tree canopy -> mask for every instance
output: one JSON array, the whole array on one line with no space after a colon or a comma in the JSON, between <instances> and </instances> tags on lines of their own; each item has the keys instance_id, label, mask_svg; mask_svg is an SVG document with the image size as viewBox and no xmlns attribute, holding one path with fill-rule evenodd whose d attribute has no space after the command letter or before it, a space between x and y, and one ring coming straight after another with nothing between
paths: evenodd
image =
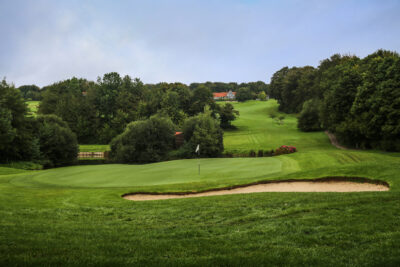
<instances>
[{"instance_id":1,"label":"tree canopy","mask_svg":"<svg viewBox=\"0 0 400 267\"><path fill-rule=\"evenodd\" d=\"M293 68L284 67L273 75L270 86L271 96L277 99L280 104L279 110L289 113L300 113L299 120L299 128L306 131L317 128L317 121L321 124L322 128L330 131L336 134L339 141L346 145L361 148L371 148L400 151L400 65L399 53L383 50L379 50L363 59L350 55L342 55L336 54L329 58L321 61L317 69L311 67Z\"/></svg>"},{"instance_id":2,"label":"tree canopy","mask_svg":"<svg viewBox=\"0 0 400 267\"><path fill-rule=\"evenodd\" d=\"M172 150L174 139L175 127L170 119L166 117L156 116L152 116L151 118L144 120L136 121L129 123L124 132L113 139L110 145L111 147L111 157L118 162L130 163L137 162L141 163L152 162L156 162L165 159L169 151Z\"/></svg>"}]
</instances>

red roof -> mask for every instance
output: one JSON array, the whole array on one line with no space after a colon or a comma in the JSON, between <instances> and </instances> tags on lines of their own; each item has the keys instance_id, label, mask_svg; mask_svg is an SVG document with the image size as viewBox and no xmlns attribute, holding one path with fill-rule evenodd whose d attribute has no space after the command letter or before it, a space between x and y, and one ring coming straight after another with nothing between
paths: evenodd
<instances>
[{"instance_id":1,"label":"red roof","mask_svg":"<svg viewBox=\"0 0 400 267\"><path fill-rule=\"evenodd\" d=\"M227 92L223 92L219 93L213 93L213 97L226 97L227 96Z\"/></svg>"},{"instance_id":2,"label":"red roof","mask_svg":"<svg viewBox=\"0 0 400 267\"><path fill-rule=\"evenodd\" d=\"M175 135L179 135L183 133L182 132L175 132Z\"/></svg>"},{"instance_id":3,"label":"red roof","mask_svg":"<svg viewBox=\"0 0 400 267\"><path fill-rule=\"evenodd\" d=\"M213 97L215 98L219 97L217 98L226 97L227 97L228 92L220 92L218 93L213 93ZM233 95L236 95L236 92L232 92Z\"/></svg>"}]
</instances>

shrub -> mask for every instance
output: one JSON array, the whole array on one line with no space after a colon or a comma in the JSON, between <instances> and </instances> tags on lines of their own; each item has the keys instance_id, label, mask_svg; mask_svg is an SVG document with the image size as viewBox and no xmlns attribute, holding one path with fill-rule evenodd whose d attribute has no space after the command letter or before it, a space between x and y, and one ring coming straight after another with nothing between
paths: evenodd
<instances>
[{"instance_id":1,"label":"shrub","mask_svg":"<svg viewBox=\"0 0 400 267\"><path fill-rule=\"evenodd\" d=\"M196 148L199 143L200 146L200 155L202 156L213 157L218 156L222 153L223 149L223 132L217 120L211 117L211 113L207 110L205 112L193 117L188 118L185 122L183 129L185 140L190 153L194 154Z\"/></svg>"},{"instance_id":2,"label":"shrub","mask_svg":"<svg viewBox=\"0 0 400 267\"><path fill-rule=\"evenodd\" d=\"M225 157L229 158L233 158L233 156L234 156L232 152L225 151L227 152L224 153Z\"/></svg>"},{"instance_id":3,"label":"shrub","mask_svg":"<svg viewBox=\"0 0 400 267\"><path fill-rule=\"evenodd\" d=\"M220 124L222 128L226 129L231 128L235 128L231 125L231 121L235 120L239 115L239 111L235 110L232 104L231 103L227 103L223 106L219 106Z\"/></svg>"},{"instance_id":4,"label":"shrub","mask_svg":"<svg viewBox=\"0 0 400 267\"><path fill-rule=\"evenodd\" d=\"M249 153L250 158L251 157L255 157L256 156L256 152L253 150L252 149Z\"/></svg>"},{"instance_id":5,"label":"shrub","mask_svg":"<svg viewBox=\"0 0 400 267\"><path fill-rule=\"evenodd\" d=\"M74 163L76 161L79 148L78 145L76 135L72 132L67 123L60 118L54 115L42 115L37 118L37 125L38 129L37 134L40 153L40 159L45 166L46 167L60 166Z\"/></svg>"},{"instance_id":6,"label":"shrub","mask_svg":"<svg viewBox=\"0 0 400 267\"><path fill-rule=\"evenodd\" d=\"M257 154L258 157L263 157L264 155L264 154L263 150L259 150Z\"/></svg>"},{"instance_id":7,"label":"shrub","mask_svg":"<svg viewBox=\"0 0 400 267\"><path fill-rule=\"evenodd\" d=\"M312 99L305 102L304 101L303 107L298 119L298 128L303 131L318 131L322 129L321 126L320 112L322 103L319 99Z\"/></svg>"},{"instance_id":8,"label":"shrub","mask_svg":"<svg viewBox=\"0 0 400 267\"><path fill-rule=\"evenodd\" d=\"M265 92L263 91L258 94L258 99L262 101L266 101L267 100L267 96Z\"/></svg>"},{"instance_id":9,"label":"shrub","mask_svg":"<svg viewBox=\"0 0 400 267\"><path fill-rule=\"evenodd\" d=\"M273 150L269 151L271 150L267 150L263 151L264 158L265 157L274 155L273 154Z\"/></svg>"},{"instance_id":10,"label":"shrub","mask_svg":"<svg viewBox=\"0 0 400 267\"><path fill-rule=\"evenodd\" d=\"M111 148L110 157L118 162L131 163L137 162L138 163L157 162L166 159L168 153L173 149L174 135L174 126L170 119L168 118L158 116L154 116L149 119L140 121L131 122L126 128L124 132L113 139L110 145Z\"/></svg>"},{"instance_id":11,"label":"shrub","mask_svg":"<svg viewBox=\"0 0 400 267\"><path fill-rule=\"evenodd\" d=\"M297 151L296 147L292 146L290 146L282 145L282 146L276 149L274 153L274 155L290 154L291 153L297 152Z\"/></svg>"}]
</instances>

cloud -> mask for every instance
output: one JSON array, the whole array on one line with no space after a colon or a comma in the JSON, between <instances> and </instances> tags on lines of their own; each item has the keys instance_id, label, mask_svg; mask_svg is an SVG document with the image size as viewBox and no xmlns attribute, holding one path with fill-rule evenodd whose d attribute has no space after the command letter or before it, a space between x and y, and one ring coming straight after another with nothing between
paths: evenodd
<instances>
[{"instance_id":1,"label":"cloud","mask_svg":"<svg viewBox=\"0 0 400 267\"><path fill-rule=\"evenodd\" d=\"M196 81L250 81L261 80L268 81L273 72L286 65L317 65L319 61L336 53L353 53L364 56L380 48L398 50L400 46L399 19L400 4L395 1L368 1L361 6L358 1L267 1L154 1L50 1L46 0L30 1L17 0L0 3L0 34L5 37L0 44L0 74L18 85L35 83L42 86L74 76L95 80L97 76L113 71L141 78L144 82L179 81L188 83Z\"/></svg>"}]
</instances>

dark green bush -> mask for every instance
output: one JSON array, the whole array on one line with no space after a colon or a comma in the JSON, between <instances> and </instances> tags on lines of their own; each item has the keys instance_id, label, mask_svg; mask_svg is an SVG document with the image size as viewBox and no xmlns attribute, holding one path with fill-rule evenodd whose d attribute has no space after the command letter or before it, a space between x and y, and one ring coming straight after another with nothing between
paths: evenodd
<instances>
[{"instance_id":1,"label":"dark green bush","mask_svg":"<svg viewBox=\"0 0 400 267\"><path fill-rule=\"evenodd\" d=\"M252 149L249 153L250 158L251 157L255 157L256 156L256 152L253 150Z\"/></svg>"},{"instance_id":2,"label":"dark green bush","mask_svg":"<svg viewBox=\"0 0 400 267\"><path fill-rule=\"evenodd\" d=\"M40 151L40 161L47 167L60 166L72 164L77 160L77 156L79 149L76 136L71 130L66 122L65 122L60 118L54 115L42 115L37 118L37 128L38 126L37 134Z\"/></svg>"},{"instance_id":3,"label":"dark green bush","mask_svg":"<svg viewBox=\"0 0 400 267\"><path fill-rule=\"evenodd\" d=\"M322 101L318 99L312 99L304 102L303 107L298 119L298 128L303 131L319 131L322 129L321 126L321 121L320 117Z\"/></svg>"},{"instance_id":4,"label":"dark green bush","mask_svg":"<svg viewBox=\"0 0 400 267\"><path fill-rule=\"evenodd\" d=\"M210 111L206 110L205 112L193 117L188 118L185 122L183 128L184 136L187 143L187 148L190 153L194 154L196 148L199 143L200 147L200 156L215 157L219 156L223 151L223 132L220 126L218 121L212 117Z\"/></svg>"},{"instance_id":5,"label":"dark green bush","mask_svg":"<svg viewBox=\"0 0 400 267\"><path fill-rule=\"evenodd\" d=\"M111 147L110 158L119 162L130 163L138 162L136 163L156 162L167 159L168 152L172 151L174 140L175 127L169 118L157 116L154 116L149 119L141 121L136 121L129 124L123 133L114 138L110 145Z\"/></svg>"}]
</instances>

